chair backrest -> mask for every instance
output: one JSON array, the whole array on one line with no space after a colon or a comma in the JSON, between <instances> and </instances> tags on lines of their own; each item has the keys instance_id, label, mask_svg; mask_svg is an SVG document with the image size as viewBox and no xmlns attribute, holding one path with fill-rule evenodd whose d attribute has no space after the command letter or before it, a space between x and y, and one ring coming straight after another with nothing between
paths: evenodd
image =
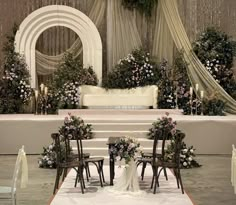
<instances>
[{"instance_id":1,"label":"chair backrest","mask_svg":"<svg viewBox=\"0 0 236 205\"><path fill-rule=\"evenodd\" d=\"M61 147L61 143L60 134L58 133L53 133L52 132L51 137L53 140L55 146L56 156L56 162L57 166L62 162L63 158Z\"/></svg>"},{"instance_id":2,"label":"chair backrest","mask_svg":"<svg viewBox=\"0 0 236 205\"><path fill-rule=\"evenodd\" d=\"M185 137L185 133L178 131L174 136L174 142L175 140L174 147L174 153L173 157L172 162L176 163L177 166L180 167L180 157L182 145L183 140Z\"/></svg>"},{"instance_id":3,"label":"chair backrest","mask_svg":"<svg viewBox=\"0 0 236 205\"><path fill-rule=\"evenodd\" d=\"M19 175L21 164L22 159L23 155L25 155L24 147L23 145L21 149L19 149L17 157L15 166L13 176L11 190L12 198L14 198L14 196L17 186L17 180Z\"/></svg>"},{"instance_id":4,"label":"chair backrest","mask_svg":"<svg viewBox=\"0 0 236 205\"><path fill-rule=\"evenodd\" d=\"M152 153L153 159L153 163L157 161L157 151L159 139L160 141L162 138L162 147L165 147L165 137L163 137L164 134L162 130L157 130L159 131L155 134L153 142L153 149Z\"/></svg>"},{"instance_id":5,"label":"chair backrest","mask_svg":"<svg viewBox=\"0 0 236 205\"><path fill-rule=\"evenodd\" d=\"M76 130L76 132L74 136L75 140L76 140L77 148L78 156L79 160L83 160L83 151L82 138L83 138L81 134L81 130L77 129L79 130Z\"/></svg>"}]
</instances>

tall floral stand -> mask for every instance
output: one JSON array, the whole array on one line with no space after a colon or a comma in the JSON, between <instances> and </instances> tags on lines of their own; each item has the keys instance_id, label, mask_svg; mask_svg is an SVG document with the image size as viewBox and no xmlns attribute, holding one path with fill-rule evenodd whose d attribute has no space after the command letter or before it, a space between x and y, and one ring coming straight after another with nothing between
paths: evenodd
<instances>
[{"instance_id":1,"label":"tall floral stand","mask_svg":"<svg viewBox=\"0 0 236 205\"><path fill-rule=\"evenodd\" d=\"M113 189L113 191L122 192L140 192L140 189L138 180L137 167L135 162L132 158L127 165L126 163L126 165L121 176L117 179L117 181L114 186Z\"/></svg>"}]
</instances>

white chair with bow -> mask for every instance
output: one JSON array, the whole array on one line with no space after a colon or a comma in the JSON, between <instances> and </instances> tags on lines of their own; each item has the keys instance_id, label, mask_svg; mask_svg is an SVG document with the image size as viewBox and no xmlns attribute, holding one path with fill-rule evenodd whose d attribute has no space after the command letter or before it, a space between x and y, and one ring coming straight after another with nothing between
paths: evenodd
<instances>
[{"instance_id":1,"label":"white chair with bow","mask_svg":"<svg viewBox=\"0 0 236 205\"><path fill-rule=\"evenodd\" d=\"M26 187L26 185L28 181L28 169L26 155L24 150L24 146L20 149L19 150L15 166L12 182L11 186L0 186L0 204L2 204L2 202L7 202L5 201L11 202L12 205L16 205L16 199L17 181L19 175L20 169L21 168L22 168L21 187L22 188Z\"/></svg>"}]
</instances>

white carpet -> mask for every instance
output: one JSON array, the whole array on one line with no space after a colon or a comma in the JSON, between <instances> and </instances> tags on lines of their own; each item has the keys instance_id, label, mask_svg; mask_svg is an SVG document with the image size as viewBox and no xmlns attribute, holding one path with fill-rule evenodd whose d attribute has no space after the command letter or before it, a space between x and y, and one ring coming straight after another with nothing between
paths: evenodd
<instances>
[{"instance_id":1,"label":"white carpet","mask_svg":"<svg viewBox=\"0 0 236 205\"><path fill-rule=\"evenodd\" d=\"M146 168L144 181L139 180L140 182L140 187L143 193L139 195L136 195L131 193L123 194L119 194L110 192L111 186L108 186L109 182L109 167L104 165L104 169L106 184L104 188L100 187L96 170L91 166L91 172L92 178L90 183L86 183L86 187L85 194L82 194L80 188L80 184L74 189L75 171L71 170L61 187L52 201L50 205L73 205L75 204L86 205L147 205L145 204L153 205L161 204L162 205L193 205L187 194L182 194L180 189L177 188L176 180L172 173L168 169L168 181L165 180L164 176L160 176L160 188L157 189L157 193L154 195L150 189L151 177L151 167ZM118 178L123 171L123 167L121 168L116 167L116 177ZM140 166L138 169L139 176L140 174Z\"/></svg>"}]
</instances>

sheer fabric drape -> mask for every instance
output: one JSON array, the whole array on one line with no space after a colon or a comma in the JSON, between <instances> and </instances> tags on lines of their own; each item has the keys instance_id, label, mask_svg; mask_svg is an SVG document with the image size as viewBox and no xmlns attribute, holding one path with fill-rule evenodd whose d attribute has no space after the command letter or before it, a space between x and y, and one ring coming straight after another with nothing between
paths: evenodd
<instances>
[{"instance_id":1,"label":"sheer fabric drape","mask_svg":"<svg viewBox=\"0 0 236 205\"><path fill-rule=\"evenodd\" d=\"M63 59L64 53L54 56L45 55L38 51L36 51L36 61L37 73L40 75L47 75L52 74L57 67L58 63ZM94 3L88 16L94 23L97 27L100 27L102 23L106 8L106 0L94 0ZM76 57L80 55L82 51L82 44L79 38L73 44L67 51L73 53Z\"/></svg>"},{"instance_id":2,"label":"sheer fabric drape","mask_svg":"<svg viewBox=\"0 0 236 205\"><path fill-rule=\"evenodd\" d=\"M190 80L192 84L198 83L200 90L204 90L206 93L210 94L217 91L221 97L226 103L226 108L227 112L236 114L236 101L224 91L224 89L218 84L200 61L196 55L192 50L192 47L185 30L179 15L177 4L177 0L160 0L159 3L164 14L167 23L171 33L173 39L178 50L183 50L185 59L188 64L188 72ZM158 31L161 32L163 31Z\"/></svg>"},{"instance_id":3,"label":"sheer fabric drape","mask_svg":"<svg viewBox=\"0 0 236 205\"><path fill-rule=\"evenodd\" d=\"M132 51L133 49L141 47L142 43L136 24L136 20L135 11L130 11L124 8L121 4L121 0L107 0L108 5L107 6L107 51L108 69L111 70L114 65L117 64L118 60L124 57Z\"/></svg>"}]
</instances>

